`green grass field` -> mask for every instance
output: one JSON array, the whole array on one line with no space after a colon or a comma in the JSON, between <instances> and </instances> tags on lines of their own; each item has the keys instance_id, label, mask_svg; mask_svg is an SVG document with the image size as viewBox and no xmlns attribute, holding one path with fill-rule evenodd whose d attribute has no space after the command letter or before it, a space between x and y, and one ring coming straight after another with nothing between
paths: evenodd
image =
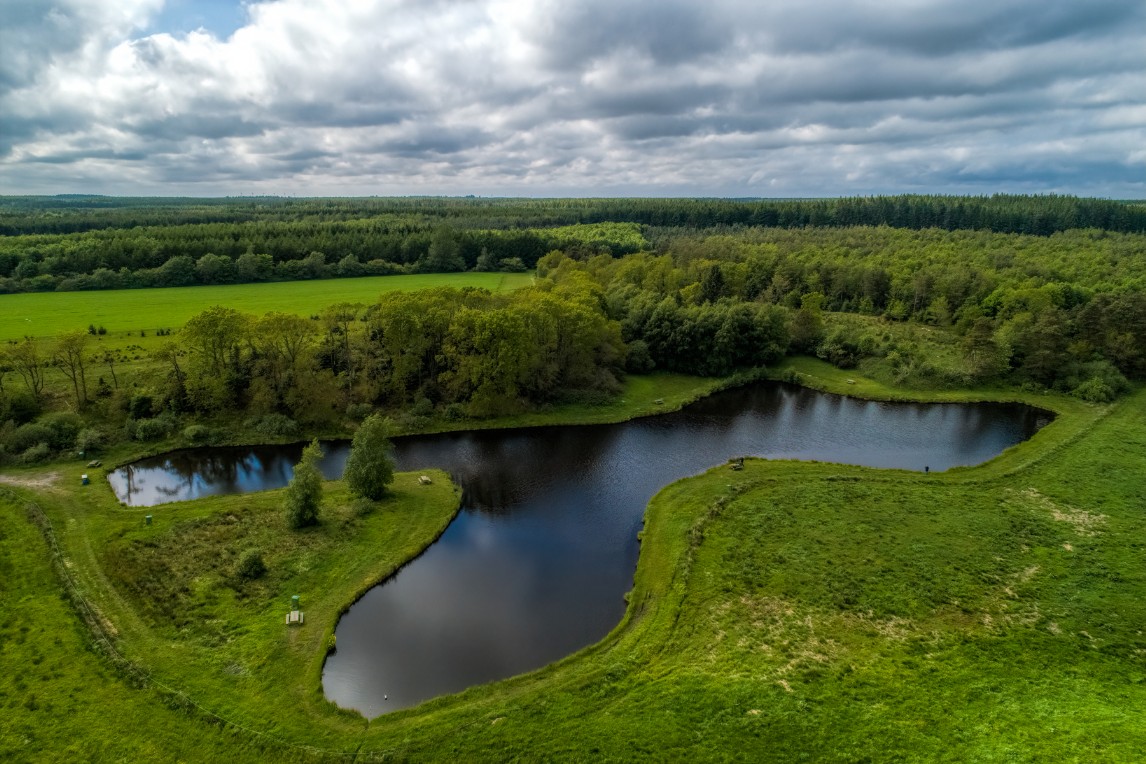
<instances>
[{"instance_id":1,"label":"green grass field","mask_svg":"<svg viewBox=\"0 0 1146 764\"><path fill-rule=\"evenodd\" d=\"M176 329L197 313L215 305L223 305L258 315L274 310L310 316L337 302L373 303L382 292L416 290L444 286L485 288L494 291L513 289L530 284L533 275L526 273L458 273L408 275L253 284L80 292L59 292L0 295L0 341L30 336L49 338L63 332L86 328L91 324L105 327L112 336L144 330L151 336L158 327Z\"/></svg>"},{"instance_id":2,"label":"green grass field","mask_svg":"<svg viewBox=\"0 0 1146 764\"><path fill-rule=\"evenodd\" d=\"M457 501L447 491L415 510L355 516L337 484L329 484L329 522L313 536L293 538L276 524L276 493L209 499L150 510L123 510L100 480L86 488L57 478L62 466L11 471L3 479L20 482L0 505L1 711L0 757L21 760L292 761L341 758L417 760L985 761L1142 761L1146 740L1140 709L1146 707L1146 550L1146 487L1146 390L1105 408L1062 397L975 390L932 393L899 389L812 360L797 359L787 366L814 387L881 398L1024 399L1059 413L1054 424L985 465L929 475L816 463L749 460L741 473L722 468L666 486L649 505L635 580L624 621L603 641L547 668L369 721L323 700L316 669L338 610L362 587L430 539ZM92 637L62 599L44 545L20 508L36 501L57 528L65 567L123 655L150 673L153 683L141 689L87 647ZM251 543L274 548L269 579L242 593L227 581L228 559ZM291 639L271 619L282 598L299 587L313 614L313 631ZM145 511L158 517L150 529L138 522ZM632 404L656 389L632 388ZM686 400L682 379L674 396Z\"/></svg>"}]
</instances>

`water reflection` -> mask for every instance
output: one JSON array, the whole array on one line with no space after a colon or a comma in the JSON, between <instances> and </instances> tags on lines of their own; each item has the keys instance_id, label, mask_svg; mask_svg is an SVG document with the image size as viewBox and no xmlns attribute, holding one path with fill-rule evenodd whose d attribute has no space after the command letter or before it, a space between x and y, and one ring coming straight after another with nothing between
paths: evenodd
<instances>
[{"instance_id":1,"label":"water reflection","mask_svg":"<svg viewBox=\"0 0 1146 764\"><path fill-rule=\"evenodd\" d=\"M372 716L545 665L603 637L621 618L639 550L636 538L647 502L663 485L738 455L808 459L932 471L981 462L1029 436L1050 420L1047 414L1021 405L893 404L855 400L777 384L761 384L712 396L676 413L615 425L496 430L400 438L394 444L399 469L445 468L464 489L463 510L435 545L391 580L373 589L342 618L337 628L338 651L326 662L322 683L329 699ZM215 493L231 493L286 485L302 445L243 449L198 449L142 461L109 476L119 497L140 506ZM342 473L347 444L332 443L321 467L329 477Z\"/></svg>"}]
</instances>

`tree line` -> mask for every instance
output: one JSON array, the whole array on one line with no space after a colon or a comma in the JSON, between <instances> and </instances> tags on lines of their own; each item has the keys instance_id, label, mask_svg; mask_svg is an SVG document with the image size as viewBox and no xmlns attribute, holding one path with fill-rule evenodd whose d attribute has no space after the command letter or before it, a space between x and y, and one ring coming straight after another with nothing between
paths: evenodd
<instances>
[{"instance_id":1,"label":"tree line","mask_svg":"<svg viewBox=\"0 0 1146 764\"><path fill-rule=\"evenodd\" d=\"M1129 233L1146 231L1146 205L1052 195L972 197L907 196L798 200L648 199L290 199L158 200L97 197L0 197L0 292L105 289L321 278L421 271L531 269L548 250L561 249L622 255L646 249L641 227L707 230L838 228L882 226L915 230L984 231L1045 236L1077 228Z\"/></svg>"},{"instance_id":2,"label":"tree line","mask_svg":"<svg viewBox=\"0 0 1146 764\"><path fill-rule=\"evenodd\" d=\"M496 271L523 271L532 269L539 258L552 249L582 250L620 255L645 249L647 244L636 225L608 223L565 226L551 229L461 230L442 224L432 227L415 220L391 219L341 222L297 222L217 223L129 229L110 229L66 236L25 236L0 238L0 292L89 290L243 283L380 275L415 272Z\"/></svg>"},{"instance_id":3,"label":"tree line","mask_svg":"<svg viewBox=\"0 0 1146 764\"><path fill-rule=\"evenodd\" d=\"M720 226L776 226L780 227L882 225L894 227L981 230L1042 235L1073 228L1091 228L1127 232L1146 232L1146 208L1141 204L1058 195L1004 195L980 196L908 195L819 199L660 199L614 198L535 199L448 197L322 198L248 197L222 198L146 198L68 195L52 197L18 196L0 197L0 236L79 233L93 230L214 223L347 221L391 217L416 220L431 227L439 223L466 229L542 228L604 222L628 222L642 225L705 228Z\"/></svg>"},{"instance_id":4,"label":"tree line","mask_svg":"<svg viewBox=\"0 0 1146 764\"><path fill-rule=\"evenodd\" d=\"M255 317L221 305L194 316L181 331L178 343L171 342L155 355L168 366L163 397L169 409L207 414L223 411L287 414L300 422L317 423L342 416L347 408L361 405L388 407L457 407L458 416L488 416L520 411L524 406L593 391L614 392L624 359L619 327L605 316L600 296L591 283L548 285L503 294L448 288L384 294L376 305L336 304L314 318L278 313Z\"/></svg>"}]
</instances>

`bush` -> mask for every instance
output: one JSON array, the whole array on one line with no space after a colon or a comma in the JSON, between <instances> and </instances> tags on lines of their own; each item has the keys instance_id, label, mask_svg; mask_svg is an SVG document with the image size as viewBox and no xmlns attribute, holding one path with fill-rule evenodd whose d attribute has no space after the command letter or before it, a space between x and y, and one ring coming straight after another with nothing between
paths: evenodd
<instances>
[{"instance_id":1,"label":"bush","mask_svg":"<svg viewBox=\"0 0 1146 764\"><path fill-rule=\"evenodd\" d=\"M211 430L204 425L194 424L187 427L183 431L183 438L192 444L197 445L205 443L211 438Z\"/></svg>"},{"instance_id":2,"label":"bush","mask_svg":"<svg viewBox=\"0 0 1146 764\"><path fill-rule=\"evenodd\" d=\"M404 412L397 415L394 419L395 423L403 430L409 432L423 430L430 426L431 422L430 417L418 416L408 412Z\"/></svg>"},{"instance_id":3,"label":"bush","mask_svg":"<svg viewBox=\"0 0 1146 764\"><path fill-rule=\"evenodd\" d=\"M781 381L791 384L800 384L800 373L793 369L786 369L781 375Z\"/></svg>"},{"instance_id":4,"label":"bush","mask_svg":"<svg viewBox=\"0 0 1146 764\"><path fill-rule=\"evenodd\" d=\"M86 453L98 450L104 446L106 442L106 437L104 432L97 428L85 428L79 432L76 437L75 446L77 450L82 451Z\"/></svg>"},{"instance_id":5,"label":"bush","mask_svg":"<svg viewBox=\"0 0 1146 764\"><path fill-rule=\"evenodd\" d=\"M524 272L529 270L520 257L509 257L501 260L498 266L498 270L505 272Z\"/></svg>"},{"instance_id":6,"label":"bush","mask_svg":"<svg viewBox=\"0 0 1146 764\"><path fill-rule=\"evenodd\" d=\"M253 580L262 577L267 572L267 567L261 554L257 549L250 549L243 553L236 568L236 576L243 580Z\"/></svg>"},{"instance_id":7,"label":"bush","mask_svg":"<svg viewBox=\"0 0 1146 764\"><path fill-rule=\"evenodd\" d=\"M1077 386L1072 392L1074 396L1086 401L1094 403L1108 403L1114 400L1117 395L1116 391L1105 381L1100 376L1095 376Z\"/></svg>"},{"instance_id":8,"label":"bush","mask_svg":"<svg viewBox=\"0 0 1146 764\"><path fill-rule=\"evenodd\" d=\"M373 514L378 505L373 501L363 497L357 497L351 502L351 507L355 515L359 517L365 517Z\"/></svg>"},{"instance_id":9,"label":"bush","mask_svg":"<svg viewBox=\"0 0 1146 764\"><path fill-rule=\"evenodd\" d=\"M465 406L459 403L451 403L444 409L444 416L447 420L454 421L464 420L467 416Z\"/></svg>"},{"instance_id":10,"label":"bush","mask_svg":"<svg viewBox=\"0 0 1146 764\"><path fill-rule=\"evenodd\" d=\"M296 421L284 415L276 413L272 413L247 420L246 426L256 430L259 434L270 437L293 437L299 433L299 426Z\"/></svg>"},{"instance_id":11,"label":"bush","mask_svg":"<svg viewBox=\"0 0 1146 764\"><path fill-rule=\"evenodd\" d=\"M854 368L862 358L862 353L859 342L850 332L844 329L836 329L829 334L819 345L816 350L816 356L842 369Z\"/></svg>"},{"instance_id":12,"label":"bush","mask_svg":"<svg viewBox=\"0 0 1146 764\"><path fill-rule=\"evenodd\" d=\"M35 397L26 391L18 391L9 396L3 418L14 420L18 425L32 422L41 412L41 406Z\"/></svg>"},{"instance_id":13,"label":"bush","mask_svg":"<svg viewBox=\"0 0 1146 764\"><path fill-rule=\"evenodd\" d=\"M347 417L354 421L361 422L373 412L374 407L367 403L353 403L347 406L346 413Z\"/></svg>"},{"instance_id":14,"label":"bush","mask_svg":"<svg viewBox=\"0 0 1146 764\"><path fill-rule=\"evenodd\" d=\"M163 417L138 420L131 423L132 437L137 440L146 442L158 440L167 437L174 428L174 424L170 419Z\"/></svg>"},{"instance_id":15,"label":"bush","mask_svg":"<svg viewBox=\"0 0 1146 764\"><path fill-rule=\"evenodd\" d=\"M78 435L83 426L83 421L78 415L68 412L56 412L45 416L41 420L41 424L50 430L51 436L49 442L53 449L62 450L72 447L75 443Z\"/></svg>"},{"instance_id":16,"label":"bush","mask_svg":"<svg viewBox=\"0 0 1146 764\"><path fill-rule=\"evenodd\" d=\"M1129 389L1129 383L1119 370L1107 361L1099 360L1079 365L1067 379L1067 387L1074 396L1093 403L1109 403Z\"/></svg>"},{"instance_id":17,"label":"bush","mask_svg":"<svg viewBox=\"0 0 1146 764\"><path fill-rule=\"evenodd\" d=\"M40 443L29 448L22 453L20 457L20 461L25 464L35 464L47 460L51 455L52 451L47 443Z\"/></svg>"},{"instance_id":18,"label":"bush","mask_svg":"<svg viewBox=\"0 0 1146 764\"><path fill-rule=\"evenodd\" d=\"M33 447L43 444L47 448L53 436L52 430L40 423L30 423L19 427L8 437L7 450L12 454L22 453Z\"/></svg>"},{"instance_id":19,"label":"bush","mask_svg":"<svg viewBox=\"0 0 1146 764\"><path fill-rule=\"evenodd\" d=\"M134 419L144 419L152 416L154 409L154 402L152 396L147 394L136 394L132 396L128 405L128 413Z\"/></svg>"}]
</instances>

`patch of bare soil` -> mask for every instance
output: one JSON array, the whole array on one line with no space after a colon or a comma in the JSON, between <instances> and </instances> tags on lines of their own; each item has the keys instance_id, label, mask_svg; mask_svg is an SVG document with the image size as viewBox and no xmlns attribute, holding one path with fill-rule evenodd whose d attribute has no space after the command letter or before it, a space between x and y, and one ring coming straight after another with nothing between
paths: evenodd
<instances>
[{"instance_id":1,"label":"patch of bare soil","mask_svg":"<svg viewBox=\"0 0 1146 764\"><path fill-rule=\"evenodd\" d=\"M33 489L46 489L55 487L61 477L59 472L52 472L44 474L27 476L9 475L4 475L0 474L0 483L17 486L17 487Z\"/></svg>"}]
</instances>

